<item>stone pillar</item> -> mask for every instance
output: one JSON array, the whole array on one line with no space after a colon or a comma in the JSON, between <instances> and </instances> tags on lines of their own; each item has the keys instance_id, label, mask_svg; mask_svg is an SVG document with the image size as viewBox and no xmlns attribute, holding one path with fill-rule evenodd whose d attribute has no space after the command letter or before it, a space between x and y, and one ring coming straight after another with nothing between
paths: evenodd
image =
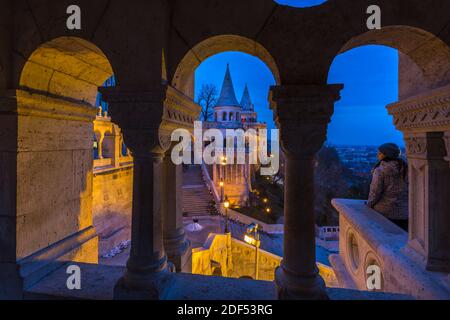
<instances>
[{"instance_id":1,"label":"stone pillar","mask_svg":"<svg viewBox=\"0 0 450 320\"><path fill-rule=\"evenodd\" d=\"M394 118L394 123L397 129L403 132L406 146L409 165L409 247L414 249L422 258L424 267L431 271L450 272L450 239L448 231L450 227L450 168L449 164L450 156L450 117L450 84L419 95L402 100L387 107L389 112Z\"/></svg>"},{"instance_id":2,"label":"stone pillar","mask_svg":"<svg viewBox=\"0 0 450 320\"><path fill-rule=\"evenodd\" d=\"M99 159L103 159L103 143L104 137L104 133L103 131L100 135L99 139L97 143L98 157Z\"/></svg>"},{"instance_id":3,"label":"stone pillar","mask_svg":"<svg viewBox=\"0 0 450 320\"><path fill-rule=\"evenodd\" d=\"M17 218L18 214L17 209L18 179L17 168L18 154L17 150L18 132L18 124L17 103L14 89L6 92L0 92L0 236L0 300L11 299L23 299L23 280L20 274L17 262Z\"/></svg>"},{"instance_id":4,"label":"stone pillar","mask_svg":"<svg viewBox=\"0 0 450 320\"><path fill-rule=\"evenodd\" d=\"M339 99L339 91L343 89L341 85L330 85L318 86L313 85L309 86L279 86L271 88L271 106L274 110L277 124L280 130L281 146L286 156L286 169L284 213L285 217L284 232L284 251L283 260L275 275L276 283L280 299L326 299L325 283L320 276L316 263L315 246L314 191L314 167L313 162L315 154L320 150L326 138L327 126L331 118L335 101Z\"/></svg>"},{"instance_id":5,"label":"stone pillar","mask_svg":"<svg viewBox=\"0 0 450 320\"><path fill-rule=\"evenodd\" d=\"M445 159L447 154L445 144L445 137L443 132L429 132L425 133L407 134L405 139L409 164L409 181L410 185L409 204L410 219L409 245L424 257L427 270L434 271L450 272L450 238L448 232L450 224L450 165Z\"/></svg>"},{"instance_id":6,"label":"stone pillar","mask_svg":"<svg viewBox=\"0 0 450 320\"><path fill-rule=\"evenodd\" d=\"M183 174L181 165L174 165L171 160L170 153L165 156L163 172L164 176L164 188L162 192L164 196L163 209L163 222L164 246L168 256L168 260L174 264L177 272L191 273L192 269L192 249L190 243L186 238L183 224L182 209L182 184Z\"/></svg>"},{"instance_id":7,"label":"stone pillar","mask_svg":"<svg viewBox=\"0 0 450 320\"><path fill-rule=\"evenodd\" d=\"M125 274L116 285L114 295L116 299L158 299L162 292L162 285L168 274L167 259L163 244L162 203L163 185L162 175L164 154L170 146L170 137L160 135L160 128L163 112L163 106L167 90L163 85L150 92L143 92L125 91L118 88L100 88L110 108L113 122L121 127L124 137L124 141L131 151L134 161L133 180L132 229L131 250Z\"/></svg>"},{"instance_id":8,"label":"stone pillar","mask_svg":"<svg viewBox=\"0 0 450 320\"><path fill-rule=\"evenodd\" d=\"M119 127L114 124L112 125L113 129L114 144L113 151L113 164L116 168L120 166L121 149L122 145L121 131Z\"/></svg>"}]
</instances>

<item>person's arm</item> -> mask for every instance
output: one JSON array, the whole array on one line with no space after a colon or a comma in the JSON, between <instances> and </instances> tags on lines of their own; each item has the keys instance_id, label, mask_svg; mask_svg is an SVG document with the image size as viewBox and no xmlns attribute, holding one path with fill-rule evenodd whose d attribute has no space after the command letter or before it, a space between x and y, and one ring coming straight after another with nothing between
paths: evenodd
<instances>
[{"instance_id":1,"label":"person's arm","mask_svg":"<svg viewBox=\"0 0 450 320\"><path fill-rule=\"evenodd\" d=\"M382 170L374 170L373 176L370 188L369 197L367 203L368 207L374 208L375 206L381 198L384 188L383 177L381 171Z\"/></svg>"}]
</instances>

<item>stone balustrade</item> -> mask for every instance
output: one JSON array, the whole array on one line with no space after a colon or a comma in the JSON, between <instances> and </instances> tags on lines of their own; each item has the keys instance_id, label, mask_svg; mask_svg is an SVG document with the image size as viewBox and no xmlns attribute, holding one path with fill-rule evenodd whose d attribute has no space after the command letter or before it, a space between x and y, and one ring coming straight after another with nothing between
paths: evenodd
<instances>
[{"instance_id":1,"label":"stone balustrade","mask_svg":"<svg viewBox=\"0 0 450 320\"><path fill-rule=\"evenodd\" d=\"M333 205L339 212L340 220L339 255L329 256L339 282L346 288L356 288L360 290L367 290L368 266L377 265L381 271L381 286L380 291L386 292L407 294L420 299L450 299L449 287L445 287L445 274L436 273L425 270L424 266L420 264L420 256L413 250L407 246L408 240L408 234L380 214L366 206L364 201L338 199L333 201Z\"/></svg>"},{"instance_id":2,"label":"stone balustrade","mask_svg":"<svg viewBox=\"0 0 450 320\"><path fill-rule=\"evenodd\" d=\"M102 110L99 106L98 114L94 122L94 133L97 145L96 148L98 156L94 160L94 172L116 169L125 166L132 166L133 160L128 149L124 146L122 133L119 127L111 121L111 119L106 112L102 112Z\"/></svg>"},{"instance_id":3,"label":"stone balustrade","mask_svg":"<svg viewBox=\"0 0 450 320\"><path fill-rule=\"evenodd\" d=\"M331 241L340 239L339 238L339 226L323 226L321 227L316 227L316 233L319 239L326 241Z\"/></svg>"}]
</instances>

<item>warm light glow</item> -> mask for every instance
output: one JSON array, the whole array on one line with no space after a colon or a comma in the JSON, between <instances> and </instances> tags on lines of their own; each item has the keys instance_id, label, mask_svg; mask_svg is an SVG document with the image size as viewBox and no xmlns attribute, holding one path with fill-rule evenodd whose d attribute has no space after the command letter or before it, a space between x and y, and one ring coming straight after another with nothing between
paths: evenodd
<instances>
[{"instance_id":1,"label":"warm light glow","mask_svg":"<svg viewBox=\"0 0 450 320\"><path fill-rule=\"evenodd\" d=\"M254 238L248 235L245 235L244 237L244 241L249 244L255 246L257 245L257 240Z\"/></svg>"},{"instance_id":2,"label":"warm light glow","mask_svg":"<svg viewBox=\"0 0 450 320\"><path fill-rule=\"evenodd\" d=\"M224 206L225 208L229 208L230 204L230 203L227 198L224 202Z\"/></svg>"},{"instance_id":3,"label":"warm light glow","mask_svg":"<svg viewBox=\"0 0 450 320\"><path fill-rule=\"evenodd\" d=\"M224 182L222 181L221 180L219 184L221 188L222 187L224 186Z\"/></svg>"},{"instance_id":4,"label":"warm light glow","mask_svg":"<svg viewBox=\"0 0 450 320\"><path fill-rule=\"evenodd\" d=\"M270 208L266 208L266 212L269 213L271 212L271 209Z\"/></svg>"},{"instance_id":5,"label":"warm light glow","mask_svg":"<svg viewBox=\"0 0 450 320\"><path fill-rule=\"evenodd\" d=\"M266 199L265 197L263 200L264 203L267 203L268 201L267 197Z\"/></svg>"}]
</instances>

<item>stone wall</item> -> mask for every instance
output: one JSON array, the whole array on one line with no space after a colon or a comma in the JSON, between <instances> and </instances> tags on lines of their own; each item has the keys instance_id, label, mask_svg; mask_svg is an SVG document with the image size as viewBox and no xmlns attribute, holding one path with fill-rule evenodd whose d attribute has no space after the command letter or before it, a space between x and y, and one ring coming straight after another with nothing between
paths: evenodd
<instances>
[{"instance_id":1,"label":"stone wall","mask_svg":"<svg viewBox=\"0 0 450 320\"><path fill-rule=\"evenodd\" d=\"M131 228L132 191L133 171L132 165L122 169L112 170L94 174L93 185L93 222L99 236L99 255L102 255L124 241L131 239Z\"/></svg>"},{"instance_id":2,"label":"stone wall","mask_svg":"<svg viewBox=\"0 0 450 320\"><path fill-rule=\"evenodd\" d=\"M19 114L18 120L17 191L17 226L16 233L17 245L16 252L18 261L68 237L92 226L92 171L93 167L92 152L92 134L93 126L92 121L95 116L95 109L91 107L29 93L22 91L17 91ZM85 262L97 262L96 256L94 255ZM77 109L77 115L72 114Z\"/></svg>"},{"instance_id":3,"label":"stone wall","mask_svg":"<svg viewBox=\"0 0 450 320\"><path fill-rule=\"evenodd\" d=\"M192 262L192 273L206 275L217 275L235 278L255 278L255 257L256 251L254 247L246 243L233 238L229 240L227 235L221 234L210 234L203 247L199 248L193 249ZM269 281L273 281L275 277L275 269L280 266L282 258L269 252L259 249L259 257L258 280ZM336 277L332 268L326 266L318 263L319 273L325 281L328 287L338 287L339 285ZM227 251L231 254L227 258ZM229 246L226 245L229 241Z\"/></svg>"},{"instance_id":4,"label":"stone wall","mask_svg":"<svg viewBox=\"0 0 450 320\"><path fill-rule=\"evenodd\" d=\"M132 200L133 178L133 167L132 158L127 154L122 156L122 136L119 128L111 122L111 119L100 111L94 123L94 131L96 135L98 144L98 150L105 150L104 143L108 143L108 152L99 152L99 159L94 160L94 170L92 202L93 222L99 236L99 255L102 255L121 243L131 239L131 220ZM109 141L105 140L105 136L110 137Z\"/></svg>"}]
</instances>

